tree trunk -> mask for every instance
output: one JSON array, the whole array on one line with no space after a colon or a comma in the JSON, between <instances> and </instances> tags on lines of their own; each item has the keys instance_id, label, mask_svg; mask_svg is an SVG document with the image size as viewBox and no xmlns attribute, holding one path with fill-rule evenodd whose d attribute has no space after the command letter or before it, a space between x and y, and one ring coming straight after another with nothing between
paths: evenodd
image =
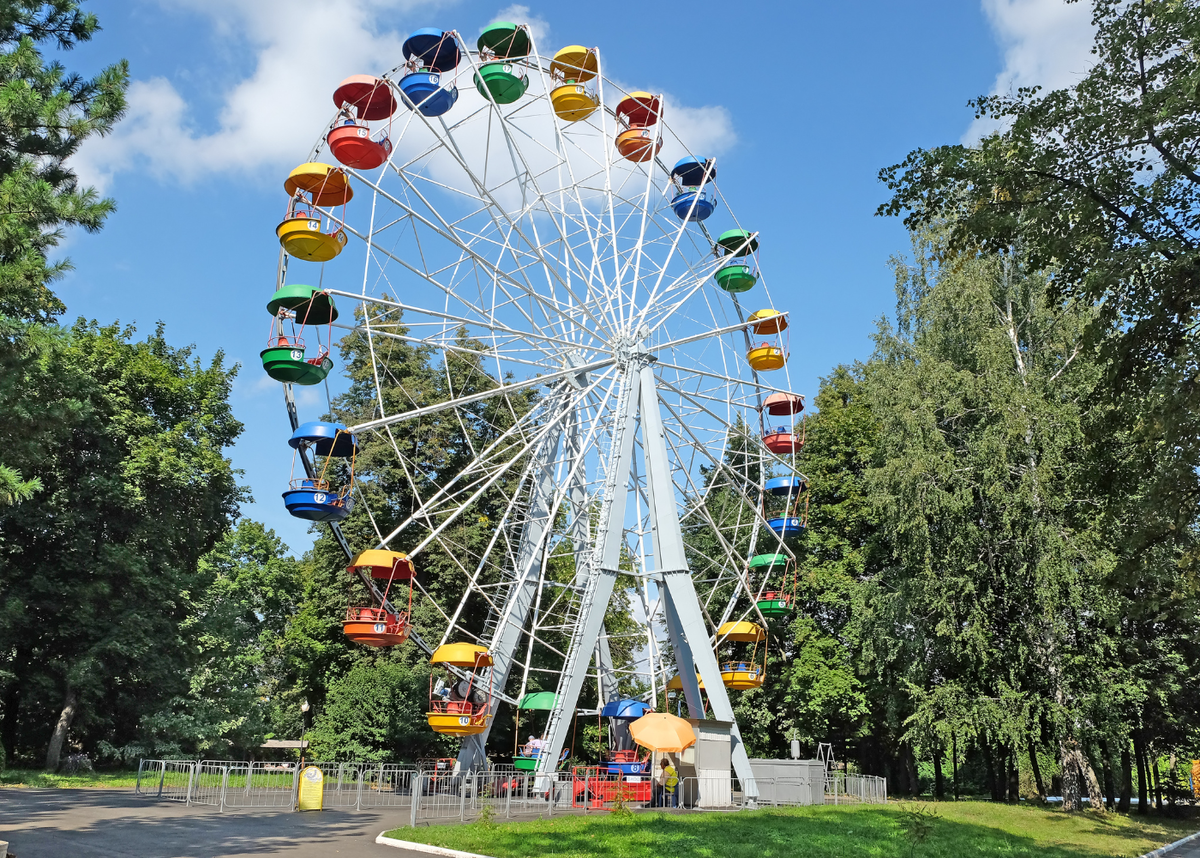
<instances>
[{"instance_id":1,"label":"tree trunk","mask_svg":"<svg viewBox=\"0 0 1200 858\"><path fill-rule=\"evenodd\" d=\"M1037 752L1036 745L1032 740L1028 747L1029 758L1037 792L1040 799L1044 802L1048 794L1044 783Z\"/></svg>"},{"instance_id":2,"label":"tree trunk","mask_svg":"<svg viewBox=\"0 0 1200 858\"><path fill-rule=\"evenodd\" d=\"M934 794L935 800L941 801L944 797L944 780L942 764L942 753L940 749L935 751L933 760L935 777L934 786Z\"/></svg>"},{"instance_id":3,"label":"tree trunk","mask_svg":"<svg viewBox=\"0 0 1200 858\"><path fill-rule=\"evenodd\" d=\"M1139 732L1135 732L1133 740L1137 769L1138 791L1139 804L1138 809L1138 814L1147 814L1149 810L1148 803L1149 799L1147 785L1147 778L1145 762L1145 748Z\"/></svg>"},{"instance_id":4,"label":"tree trunk","mask_svg":"<svg viewBox=\"0 0 1200 858\"><path fill-rule=\"evenodd\" d=\"M1060 741L1059 747L1063 802L1062 809L1067 812L1078 811L1081 807L1077 763L1073 750L1067 741Z\"/></svg>"},{"instance_id":5,"label":"tree trunk","mask_svg":"<svg viewBox=\"0 0 1200 858\"><path fill-rule=\"evenodd\" d=\"M9 765L15 765L14 756L16 752L17 730L19 713L21 704L22 690L24 686L23 677L18 676L11 683L5 696L3 721L0 725L0 744L3 744L8 756ZM17 664L28 663L19 661L21 657L19 653Z\"/></svg>"},{"instance_id":6,"label":"tree trunk","mask_svg":"<svg viewBox=\"0 0 1200 858\"><path fill-rule=\"evenodd\" d=\"M997 783L994 760L991 748L986 741L981 741L981 745L985 766L987 787L992 800L999 801L999 791Z\"/></svg>"},{"instance_id":7,"label":"tree trunk","mask_svg":"<svg viewBox=\"0 0 1200 858\"><path fill-rule=\"evenodd\" d=\"M909 787L908 792L915 797L920 794L920 786L915 763L915 759L910 746L905 745L903 749L903 757L904 769L907 779Z\"/></svg>"},{"instance_id":8,"label":"tree trunk","mask_svg":"<svg viewBox=\"0 0 1200 858\"><path fill-rule=\"evenodd\" d=\"M1121 783L1120 800L1117 808L1119 812L1128 813L1131 803L1132 781L1132 768L1128 738L1123 743L1121 755Z\"/></svg>"},{"instance_id":9,"label":"tree trunk","mask_svg":"<svg viewBox=\"0 0 1200 858\"><path fill-rule=\"evenodd\" d=\"M1020 798L1020 783L1016 752L1015 748L1011 748L1006 751L1006 758L1008 770L1007 800L1011 802L1019 802Z\"/></svg>"},{"instance_id":10,"label":"tree trunk","mask_svg":"<svg viewBox=\"0 0 1200 858\"><path fill-rule=\"evenodd\" d=\"M61 712L48 747L45 764L45 770L52 773L58 770L62 748L67 734L77 710L77 695L75 690L68 682L67 690Z\"/></svg>"},{"instance_id":11,"label":"tree trunk","mask_svg":"<svg viewBox=\"0 0 1200 858\"><path fill-rule=\"evenodd\" d=\"M1074 750L1077 757L1079 770L1083 778L1087 791L1091 808L1100 813L1106 812L1104 797L1096 774L1087 757L1077 743Z\"/></svg>"},{"instance_id":12,"label":"tree trunk","mask_svg":"<svg viewBox=\"0 0 1200 858\"><path fill-rule=\"evenodd\" d=\"M952 753L953 781L954 797L956 801L959 799L959 771L956 734L952 732Z\"/></svg>"},{"instance_id":13,"label":"tree trunk","mask_svg":"<svg viewBox=\"0 0 1200 858\"><path fill-rule=\"evenodd\" d=\"M1155 797L1155 805L1156 809L1161 811L1164 806L1162 795L1161 782L1157 757L1155 755L1152 762L1153 785ZM1154 751L1151 751L1152 756Z\"/></svg>"},{"instance_id":14,"label":"tree trunk","mask_svg":"<svg viewBox=\"0 0 1200 858\"><path fill-rule=\"evenodd\" d=\"M1104 788L1106 807L1110 810L1116 810L1114 771L1110 742L1106 739L1102 742L1101 749L1103 764Z\"/></svg>"},{"instance_id":15,"label":"tree trunk","mask_svg":"<svg viewBox=\"0 0 1200 858\"><path fill-rule=\"evenodd\" d=\"M1172 809L1176 806L1175 795L1175 789L1177 769L1177 757L1175 751L1172 751L1169 758L1169 763L1167 781L1167 802Z\"/></svg>"}]
</instances>

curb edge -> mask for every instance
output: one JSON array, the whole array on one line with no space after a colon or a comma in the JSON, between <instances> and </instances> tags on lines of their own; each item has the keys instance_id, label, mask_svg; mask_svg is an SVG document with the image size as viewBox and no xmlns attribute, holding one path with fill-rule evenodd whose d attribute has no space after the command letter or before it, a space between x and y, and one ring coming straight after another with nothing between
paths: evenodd
<instances>
[{"instance_id":1,"label":"curb edge","mask_svg":"<svg viewBox=\"0 0 1200 858\"><path fill-rule=\"evenodd\" d=\"M1194 841L1200 840L1200 832L1196 832L1179 840L1156 849L1144 854L1139 858L1161 858L1172 852L1179 847Z\"/></svg>"},{"instance_id":2,"label":"curb edge","mask_svg":"<svg viewBox=\"0 0 1200 858\"><path fill-rule=\"evenodd\" d=\"M386 837L384 831L374 840L378 844L441 856L445 858L491 858L483 855L420 843L407 841Z\"/></svg>"}]
</instances>

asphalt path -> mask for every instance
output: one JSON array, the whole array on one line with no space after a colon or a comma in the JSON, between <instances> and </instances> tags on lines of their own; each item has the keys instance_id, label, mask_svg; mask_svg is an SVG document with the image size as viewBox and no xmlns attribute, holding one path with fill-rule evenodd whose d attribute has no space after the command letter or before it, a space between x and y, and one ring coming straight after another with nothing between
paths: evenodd
<instances>
[{"instance_id":1,"label":"asphalt path","mask_svg":"<svg viewBox=\"0 0 1200 858\"><path fill-rule=\"evenodd\" d=\"M0 788L0 841L8 840L10 853L18 858L108 858L127 855L142 858L249 858L253 856L285 856L289 858L429 858L424 854L381 845L373 842L381 832L407 823L395 809L295 813L262 809L219 812L212 808L191 808L175 802L156 801L134 796L131 790L53 789Z\"/></svg>"}]
</instances>

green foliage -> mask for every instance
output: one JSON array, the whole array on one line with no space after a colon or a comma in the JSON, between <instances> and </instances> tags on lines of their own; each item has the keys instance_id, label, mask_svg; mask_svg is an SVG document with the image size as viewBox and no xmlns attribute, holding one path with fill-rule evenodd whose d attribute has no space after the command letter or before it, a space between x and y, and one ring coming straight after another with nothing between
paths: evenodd
<instances>
[{"instance_id":1,"label":"green foliage","mask_svg":"<svg viewBox=\"0 0 1200 858\"><path fill-rule=\"evenodd\" d=\"M494 807L490 802L484 801L479 810L479 814L474 824L486 830L492 830L495 826L495 817L496 813Z\"/></svg>"},{"instance_id":2,"label":"green foliage","mask_svg":"<svg viewBox=\"0 0 1200 858\"><path fill-rule=\"evenodd\" d=\"M923 844L930 838L941 815L935 811L929 809L927 805L910 805L901 807L899 815L900 826L909 844L909 856L915 856L917 847Z\"/></svg>"},{"instance_id":3,"label":"green foliage","mask_svg":"<svg viewBox=\"0 0 1200 858\"><path fill-rule=\"evenodd\" d=\"M42 488L42 484L36 477L29 480L22 480L20 473L9 467L0 465L0 507L15 505L31 497Z\"/></svg>"},{"instance_id":4,"label":"green foliage","mask_svg":"<svg viewBox=\"0 0 1200 858\"><path fill-rule=\"evenodd\" d=\"M220 354L206 367L189 350L168 346L161 328L144 341L132 341L132 330L80 322L72 329L34 328L25 343L31 354L20 377L7 380L27 392L0 412L0 437L14 439L5 452L22 471L36 471L45 488L19 506L0 511L5 540L0 546L0 675L4 711L3 740L14 753L43 747L62 708L75 709L75 730L93 742L103 737L119 745L131 740L140 717L180 690L189 654L178 628L188 612L184 594L198 591L200 559L226 531L240 495L230 463L221 453L242 430L227 406L234 371L224 368Z\"/></svg>"},{"instance_id":5,"label":"green foliage","mask_svg":"<svg viewBox=\"0 0 1200 858\"><path fill-rule=\"evenodd\" d=\"M243 518L198 563L199 590L192 598L189 614L180 625L180 632L197 651L190 667L188 692L175 698L166 709L148 718L143 726L159 742L172 742L204 757L251 754L272 728L273 702L281 690L283 640L303 589L299 564L288 556L280 539L258 522Z\"/></svg>"},{"instance_id":6,"label":"green foliage","mask_svg":"<svg viewBox=\"0 0 1200 858\"><path fill-rule=\"evenodd\" d=\"M446 755L448 745L446 740L429 730L423 715L428 693L428 668L408 666L381 658L373 662L364 659L358 662L343 676L331 683L323 705L317 711L313 726L307 735L310 745L310 755L315 759L343 761L382 761L414 760L420 757Z\"/></svg>"},{"instance_id":7,"label":"green foliage","mask_svg":"<svg viewBox=\"0 0 1200 858\"><path fill-rule=\"evenodd\" d=\"M1136 552L1174 550L1189 556L1195 549L1189 533L1200 512L1200 413L1193 373L1198 357L1193 318L1200 307L1200 292L1195 286L1200 265L1200 243L1195 230L1200 195L1200 160L1194 145L1197 127L1195 93L1200 74L1200 9L1194 3L1156 0L1128 4L1093 0L1096 64L1075 87L1044 93L1035 88L974 101L977 115L996 120L1003 128L970 147L957 145L917 151L880 174L895 195L879 213L905 214L909 226L948 225L950 249L1008 253L1016 249L1032 268L1050 271L1055 292L1096 305L1089 337L1107 345L1109 407L1093 428L1096 438L1117 436L1140 450L1108 478L1110 500L1126 500L1128 526L1115 536Z\"/></svg>"},{"instance_id":8,"label":"green foliage","mask_svg":"<svg viewBox=\"0 0 1200 858\"><path fill-rule=\"evenodd\" d=\"M125 91L130 77L124 60L107 68L90 80L69 72L58 62L45 63L39 45L51 40L64 50L90 40L99 27L95 15L82 13L76 0L7 0L0 9L0 305L0 321L48 321L66 309L48 286L71 266L67 259L49 265L47 254L62 241L64 227L80 226L91 233L99 229L116 204L110 199L101 199L92 188L79 188L75 174L65 162L87 138L108 133L125 110Z\"/></svg>"},{"instance_id":9,"label":"green foliage","mask_svg":"<svg viewBox=\"0 0 1200 858\"><path fill-rule=\"evenodd\" d=\"M1081 677L1062 686L1075 718L1126 746L1131 735L1141 754L1154 742L1196 743L1197 695L1191 666L1198 662L1193 629L1200 601L1195 573L1200 492L1200 416L1194 375L1198 357L1194 325L1200 294L1195 287L1200 258L1195 229L1200 192L1195 95L1200 73L1200 9L1194 2L1093 0L1095 65L1074 87L1047 93L1034 88L975 100L976 113L1000 125L974 146L952 145L917 151L880 174L894 195L879 213L905 216L909 227L946 229L945 258L964 253L1005 254L1048 276L1051 295L1086 315L1072 351L1093 368L1086 387L1070 391L1046 389L1051 407L1073 405L1078 414L1066 428L1061 453L1048 452L1053 475L1071 469L1072 493L1059 513L1067 529L1059 563L1086 569L1077 590L1050 597L1059 630L1043 638L1041 659L1055 638L1071 637L1066 663L1088 665ZM1027 532L1053 554L1053 536ZM1013 702L1009 691L1001 691L1002 709ZM1035 576L1037 598L1049 595ZM1007 504L1018 521L1022 506Z\"/></svg>"}]
</instances>

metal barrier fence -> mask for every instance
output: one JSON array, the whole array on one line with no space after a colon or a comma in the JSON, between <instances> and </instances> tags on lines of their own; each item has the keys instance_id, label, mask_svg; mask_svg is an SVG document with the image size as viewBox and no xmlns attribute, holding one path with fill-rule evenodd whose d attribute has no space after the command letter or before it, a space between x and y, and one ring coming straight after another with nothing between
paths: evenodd
<instances>
[{"instance_id":1,"label":"metal barrier fence","mask_svg":"<svg viewBox=\"0 0 1200 858\"><path fill-rule=\"evenodd\" d=\"M501 765L485 771L460 776L445 768L362 762L314 762L324 775L323 806L328 809L408 808L410 823L475 819L484 814L497 818L561 813L610 811L619 800L630 808L671 806L691 810L857 803L887 803L886 780L879 777L832 772L823 778L756 778L743 783L735 777L691 777L680 780L674 795L663 795L650 778L615 778L600 769L542 775ZM238 761L141 760L134 794L159 799L227 809L257 808L296 809L301 766L297 764Z\"/></svg>"},{"instance_id":2,"label":"metal barrier fence","mask_svg":"<svg viewBox=\"0 0 1200 858\"><path fill-rule=\"evenodd\" d=\"M191 790L195 762L190 760L142 760L139 764L135 793L142 795L152 795L156 798L173 801L186 801Z\"/></svg>"},{"instance_id":3,"label":"metal barrier fence","mask_svg":"<svg viewBox=\"0 0 1200 858\"><path fill-rule=\"evenodd\" d=\"M886 779L882 777L834 772L827 772L825 782L825 802L834 804L857 803L883 804L887 802L887 786Z\"/></svg>"},{"instance_id":4,"label":"metal barrier fence","mask_svg":"<svg viewBox=\"0 0 1200 858\"><path fill-rule=\"evenodd\" d=\"M508 767L498 767L487 771L460 776L440 772L424 771L416 773L410 808L410 824L415 826L422 822L456 820L463 821L472 820L486 814L494 818L561 813L570 809L572 798L570 777L564 773L540 776Z\"/></svg>"},{"instance_id":5,"label":"metal barrier fence","mask_svg":"<svg viewBox=\"0 0 1200 858\"><path fill-rule=\"evenodd\" d=\"M880 777L839 773L832 773L823 778L756 778L746 780L747 791L737 777L689 777L681 780L675 801L678 807L686 809L735 809L769 806L805 806L827 804L851 804L855 803L884 804L887 800L886 780ZM663 803L656 788L654 804Z\"/></svg>"}]
</instances>

